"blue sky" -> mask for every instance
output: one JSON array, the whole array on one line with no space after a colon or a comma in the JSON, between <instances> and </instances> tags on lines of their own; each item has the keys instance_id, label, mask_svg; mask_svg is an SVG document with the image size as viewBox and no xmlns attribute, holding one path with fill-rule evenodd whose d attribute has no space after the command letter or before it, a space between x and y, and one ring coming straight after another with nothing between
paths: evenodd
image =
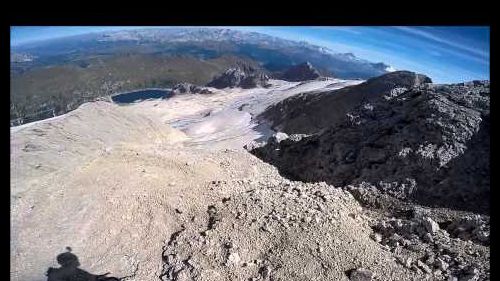
<instances>
[{"instance_id":1,"label":"blue sky","mask_svg":"<svg viewBox=\"0 0 500 281\"><path fill-rule=\"evenodd\" d=\"M490 27L446 27L442 26L422 27L409 26L403 27L352 27L228 27L234 29L258 32L293 40L299 40L330 48L333 52L350 52L361 58L376 62L384 62L399 70L410 70L426 74L438 83L460 82L477 79L490 79ZM11 32L11 45L17 45L28 42L92 32L141 28L145 27L12 27Z\"/></svg>"}]
</instances>

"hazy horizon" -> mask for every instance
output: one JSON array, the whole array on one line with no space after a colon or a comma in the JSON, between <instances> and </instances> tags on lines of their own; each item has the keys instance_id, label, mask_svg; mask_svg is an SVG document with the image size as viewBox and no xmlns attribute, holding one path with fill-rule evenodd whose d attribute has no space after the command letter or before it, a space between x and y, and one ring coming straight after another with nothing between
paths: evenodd
<instances>
[{"instance_id":1,"label":"hazy horizon","mask_svg":"<svg viewBox=\"0 0 500 281\"><path fill-rule=\"evenodd\" d=\"M235 30L256 32L294 41L305 41L311 44L329 48L334 52L343 53L349 52L360 58L375 62L383 62L398 70L410 70L428 75L437 83L451 83L475 80L490 80L490 27L418 27L414 26L394 27L358 27L354 26L344 27L302 27L298 26L290 27L272 27L256 26L246 27L222 26L219 28L227 28ZM56 27L45 26L43 27L11 27L11 47L19 46L27 43L90 33L123 30L151 28L176 28L174 27L144 26L122 26Z\"/></svg>"}]
</instances>

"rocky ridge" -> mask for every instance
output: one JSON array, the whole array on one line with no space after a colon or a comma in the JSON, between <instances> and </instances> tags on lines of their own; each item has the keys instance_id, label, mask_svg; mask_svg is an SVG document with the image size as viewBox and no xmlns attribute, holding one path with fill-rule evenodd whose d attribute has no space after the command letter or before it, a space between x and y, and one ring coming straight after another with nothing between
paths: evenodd
<instances>
[{"instance_id":1,"label":"rocky ridge","mask_svg":"<svg viewBox=\"0 0 500 281\"><path fill-rule=\"evenodd\" d=\"M488 213L489 205L489 82L477 82L467 84L443 85L422 85L409 89L397 88L382 96L369 102L363 102L343 117L343 121L337 123L324 131L296 141L289 139L278 142L272 141L265 146L253 150L254 154L277 166L281 172L295 179L307 181L323 181L342 186L353 183L370 182L375 184L379 190L394 197L404 199L414 199L425 204L438 205Z\"/></svg>"},{"instance_id":2,"label":"rocky ridge","mask_svg":"<svg viewBox=\"0 0 500 281\"><path fill-rule=\"evenodd\" d=\"M240 87L246 89L257 87L266 87L268 84L269 76L261 71L251 66L245 65L236 67L227 69L227 70L207 84L208 87L213 87L218 89Z\"/></svg>"},{"instance_id":3,"label":"rocky ridge","mask_svg":"<svg viewBox=\"0 0 500 281\"><path fill-rule=\"evenodd\" d=\"M366 102L391 93L395 89L406 89L426 83L430 83L431 79L424 75L406 71L397 71L370 79L360 84L336 90L318 92L313 94L307 93L300 94L286 99L272 106L260 115L259 119L269 122L272 127L275 131L281 131L290 134L306 134L315 133L329 127L338 122L342 122L348 112L353 110L359 103Z\"/></svg>"},{"instance_id":4,"label":"rocky ridge","mask_svg":"<svg viewBox=\"0 0 500 281\"><path fill-rule=\"evenodd\" d=\"M304 62L304 63L293 66L288 69L281 75L280 74L278 78L282 79L286 81L297 82L309 80L313 80L321 77L321 75L318 70L317 70L313 67L311 63L307 62Z\"/></svg>"}]
</instances>

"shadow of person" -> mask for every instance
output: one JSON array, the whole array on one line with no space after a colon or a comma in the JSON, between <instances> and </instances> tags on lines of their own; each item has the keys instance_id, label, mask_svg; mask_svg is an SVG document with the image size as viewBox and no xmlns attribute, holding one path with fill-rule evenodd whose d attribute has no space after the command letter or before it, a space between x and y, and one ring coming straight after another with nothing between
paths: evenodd
<instances>
[{"instance_id":1,"label":"shadow of person","mask_svg":"<svg viewBox=\"0 0 500 281\"><path fill-rule=\"evenodd\" d=\"M64 252L58 255L56 258L61 267L57 268L49 267L46 274L48 278L47 281L118 281L122 279L113 277L107 277L108 273L101 275L95 275L88 272L79 268L80 264L78 258L75 254L71 253L71 248L67 246L67 252Z\"/></svg>"}]
</instances>

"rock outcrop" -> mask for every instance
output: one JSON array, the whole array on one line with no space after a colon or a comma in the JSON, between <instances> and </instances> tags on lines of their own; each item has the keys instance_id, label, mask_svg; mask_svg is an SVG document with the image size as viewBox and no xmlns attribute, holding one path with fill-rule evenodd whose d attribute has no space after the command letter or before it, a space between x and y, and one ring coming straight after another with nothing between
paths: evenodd
<instances>
[{"instance_id":1,"label":"rock outcrop","mask_svg":"<svg viewBox=\"0 0 500 281\"><path fill-rule=\"evenodd\" d=\"M293 66L284 72L279 78L283 80L294 82L304 81L318 79L316 78L322 77L321 76L320 72L313 67L310 62L306 62Z\"/></svg>"},{"instance_id":2,"label":"rock outcrop","mask_svg":"<svg viewBox=\"0 0 500 281\"><path fill-rule=\"evenodd\" d=\"M332 125L321 132L297 141L287 139L280 142L269 142L266 146L253 150L254 154L275 165L285 174L294 179L306 181L324 181L339 186L366 181L377 185L378 190L404 200L410 198L427 205L445 206L488 213L489 207L490 178L489 157L490 145L489 136L490 130L489 81L449 85L420 85L414 80L427 81L427 77L405 74L401 85L385 78L393 73L358 86L346 88L347 93L361 93L352 91L357 88L378 98L372 98L370 102L363 99L357 99L358 106L342 117L332 118L326 109L331 101L327 95L323 111L325 120L331 120ZM323 100L315 96L313 100L316 109ZM401 88L412 84L417 86L407 89ZM312 113L317 121L321 115ZM311 103L305 103L304 108L311 107ZM341 91L331 97L345 93ZM374 84L375 89L367 87Z\"/></svg>"},{"instance_id":3,"label":"rock outcrop","mask_svg":"<svg viewBox=\"0 0 500 281\"><path fill-rule=\"evenodd\" d=\"M266 110L259 118L264 119L270 122L276 131L282 131L288 134L300 133L315 133L336 123L343 120L348 112L361 102L367 102L371 100L391 93L399 90L406 89L426 83L432 83L431 79L427 76L407 71L397 71L374 78L368 80L361 84L343 88L338 90L326 91L318 93L307 93L301 94L288 98Z\"/></svg>"},{"instance_id":4,"label":"rock outcrop","mask_svg":"<svg viewBox=\"0 0 500 281\"><path fill-rule=\"evenodd\" d=\"M229 68L223 73L219 76L215 77L212 81L207 84L207 86L216 88L220 89L225 88L229 88L240 87L246 89L257 87L266 87L268 84L269 76L266 74L250 66L244 65L233 68Z\"/></svg>"},{"instance_id":5,"label":"rock outcrop","mask_svg":"<svg viewBox=\"0 0 500 281\"><path fill-rule=\"evenodd\" d=\"M181 83L174 85L172 88L172 93L176 95L179 94L212 94L213 92L208 89L204 87L197 86L189 83Z\"/></svg>"}]
</instances>

